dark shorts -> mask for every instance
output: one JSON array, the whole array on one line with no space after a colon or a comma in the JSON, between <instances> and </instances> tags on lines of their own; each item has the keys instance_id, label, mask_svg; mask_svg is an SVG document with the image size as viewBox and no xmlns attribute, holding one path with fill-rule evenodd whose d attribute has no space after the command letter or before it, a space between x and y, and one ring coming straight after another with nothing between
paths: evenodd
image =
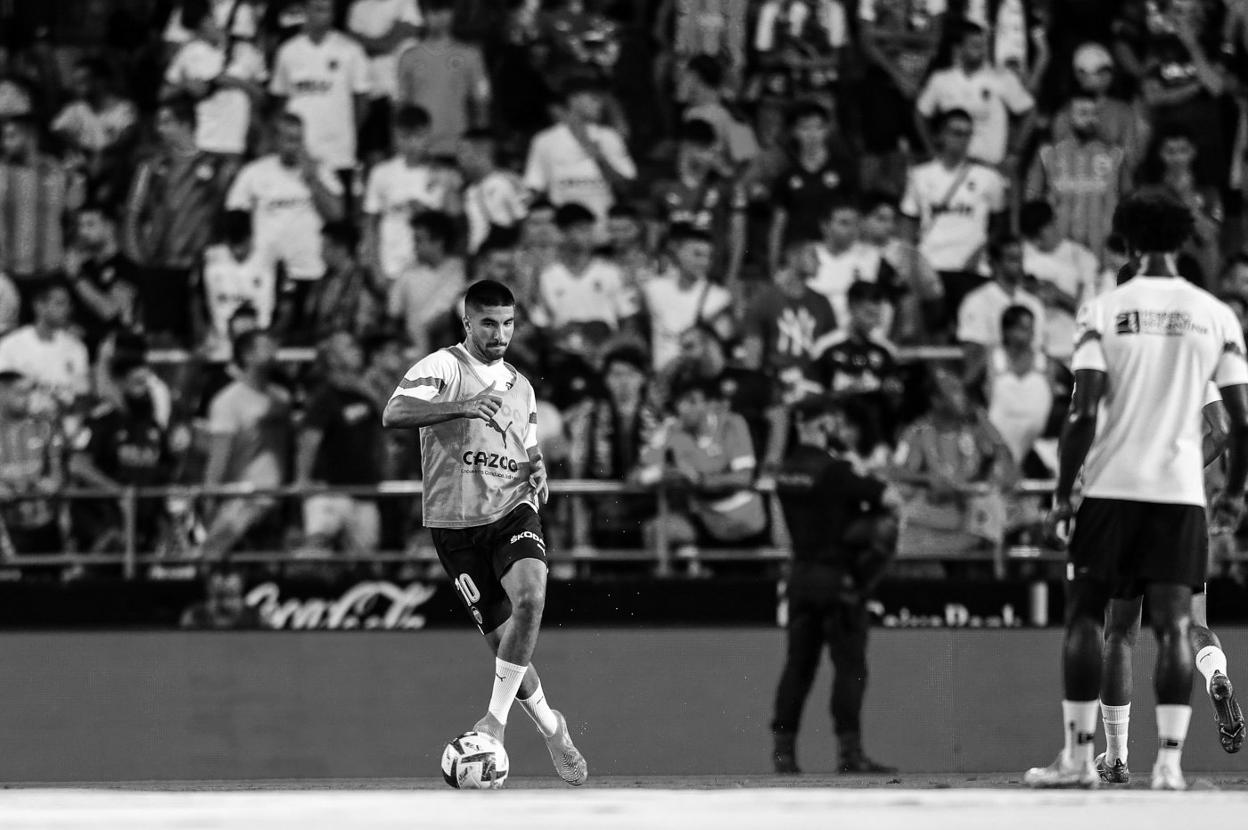
<instances>
[{"instance_id":1,"label":"dark shorts","mask_svg":"<svg viewBox=\"0 0 1248 830\"><path fill-rule=\"evenodd\" d=\"M511 617L512 607L501 581L508 569L520 559L536 559L546 563L546 550L540 519L531 506L521 505L496 522L477 527L460 529L431 528L431 533L436 552L456 591L483 634L494 631Z\"/></svg>"},{"instance_id":2,"label":"dark shorts","mask_svg":"<svg viewBox=\"0 0 1248 830\"><path fill-rule=\"evenodd\" d=\"M1108 586L1114 598L1133 598L1141 595L1146 585L1153 583L1180 584L1196 590L1203 587L1208 569L1208 539L1205 507L1201 506L1090 498L1084 500L1077 513L1069 549L1069 579L1100 582Z\"/></svg>"}]
</instances>

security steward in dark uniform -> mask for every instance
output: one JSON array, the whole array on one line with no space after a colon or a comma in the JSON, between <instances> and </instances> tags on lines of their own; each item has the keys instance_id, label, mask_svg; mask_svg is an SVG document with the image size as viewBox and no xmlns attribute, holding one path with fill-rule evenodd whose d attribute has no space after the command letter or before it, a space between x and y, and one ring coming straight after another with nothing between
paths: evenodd
<instances>
[{"instance_id":1,"label":"security steward in dark uniform","mask_svg":"<svg viewBox=\"0 0 1248 830\"><path fill-rule=\"evenodd\" d=\"M870 760L863 752L860 717L867 677L866 652L869 623L866 603L896 552L897 537L896 507L901 503L895 491L879 479L859 474L845 454L866 430L861 408L826 397L810 397L795 406L798 443L783 462L775 478L778 495L792 541L792 558L787 586L788 614L788 645L786 662L776 694L773 728L775 772L797 775L796 742L802 710L818 668L821 650L826 642L834 669L831 712L839 747L839 773L886 773L896 771Z\"/></svg>"}]
</instances>

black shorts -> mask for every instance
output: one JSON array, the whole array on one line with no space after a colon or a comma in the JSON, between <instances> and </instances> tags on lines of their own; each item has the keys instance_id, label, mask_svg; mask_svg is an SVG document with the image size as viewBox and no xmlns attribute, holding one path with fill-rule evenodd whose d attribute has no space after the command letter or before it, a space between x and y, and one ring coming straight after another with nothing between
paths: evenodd
<instances>
[{"instance_id":1,"label":"black shorts","mask_svg":"<svg viewBox=\"0 0 1248 830\"><path fill-rule=\"evenodd\" d=\"M1208 534L1205 508L1200 506L1089 498L1083 501L1077 513L1069 549L1069 579L1096 581L1109 586L1112 597L1125 599L1140 596L1148 583L1165 583L1185 585L1197 591L1205 583L1208 565Z\"/></svg>"},{"instance_id":2,"label":"black shorts","mask_svg":"<svg viewBox=\"0 0 1248 830\"><path fill-rule=\"evenodd\" d=\"M438 556L456 591L484 635L495 630L510 618L513 608L500 580L518 559L536 559L546 563L546 553L540 518L530 505L521 505L499 520L483 526L459 529L431 528L432 539Z\"/></svg>"}]
</instances>

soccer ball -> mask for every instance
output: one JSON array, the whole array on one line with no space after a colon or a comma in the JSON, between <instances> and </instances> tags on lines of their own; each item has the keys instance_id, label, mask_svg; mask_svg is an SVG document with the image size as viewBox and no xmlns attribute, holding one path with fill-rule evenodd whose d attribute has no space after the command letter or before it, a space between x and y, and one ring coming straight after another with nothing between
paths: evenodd
<instances>
[{"instance_id":1,"label":"soccer ball","mask_svg":"<svg viewBox=\"0 0 1248 830\"><path fill-rule=\"evenodd\" d=\"M509 765L508 756L502 744L490 735L474 731L465 733L448 743L442 755L441 766L444 779L449 786L459 789L500 789L508 777Z\"/></svg>"}]
</instances>

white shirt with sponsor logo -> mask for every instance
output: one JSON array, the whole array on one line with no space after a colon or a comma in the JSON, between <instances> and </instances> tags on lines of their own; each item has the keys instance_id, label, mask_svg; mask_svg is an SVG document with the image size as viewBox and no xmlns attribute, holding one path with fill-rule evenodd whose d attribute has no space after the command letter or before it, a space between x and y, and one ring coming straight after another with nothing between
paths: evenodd
<instances>
[{"instance_id":1,"label":"white shirt with sponsor logo","mask_svg":"<svg viewBox=\"0 0 1248 830\"><path fill-rule=\"evenodd\" d=\"M398 23L405 23L420 27L423 21L417 0L355 0L348 11L347 28L354 34L368 38L380 38L389 34ZM387 97L393 99L397 93L397 72L398 56L411 41L405 40L389 52L370 57L370 79L374 98Z\"/></svg>"},{"instance_id":2,"label":"white shirt with sponsor logo","mask_svg":"<svg viewBox=\"0 0 1248 830\"><path fill-rule=\"evenodd\" d=\"M539 308L534 310L536 323L558 329L569 324L602 321L612 329L618 329L621 321L638 313L637 295L626 285L622 271L617 265L604 259L593 258L582 274L573 274L563 262L557 261L542 271L538 279Z\"/></svg>"},{"instance_id":3,"label":"white shirt with sponsor logo","mask_svg":"<svg viewBox=\"0 0 1248 830\"><path fill-rule=\"evenodd\" d=\"M222 349L228 356L229 334L229 321L236 311L245 304L255 309L260 327L265 330L271 325L276 304L276 272L272 261L254 247L250 255L240 263L227 245L214 245L205 250L202 272L203 290L211 321L213 346Z\"/></svg>"},{"instance_id":4,"label":"white shirt with sponsor logo","mask_svg":"<svg viewBox=\"0 0 1248 830\"><path fill-rule=\"evenodd\" d=\"M369 175L364 200L364 211L367 215L380 217L379 238L381 268L386 277L393 280L415 263L415 257L411 219L416 209L445 210L451 178L428 165L410 166L403 157L397 156L377 165Z\"/></svg>"},{"instance_id":5,"label":"white shirt with sponsor logo","mask_svg":"<svg viewBox=\"0 0 1248 830\"><path fill-rule=\"evenodd\" d=\"M973 131L969 151L971 157L989 164L1000 164L1006 157L1010 115L1021 115L1034 108L1034 99L1014 72L986 64L970 75L957 66L932 73L916 103L917 111L927 119L940 112L955 109L965 110L973 118Z\"/></svg>"},{"instance_id":6,"label":"white shirt with sponsor logo","mask_svg":"<svg viewBox=\"0 0 1248 830\"><path fill-rule=\"evenodd\" d=\"M268 77L263 55L249 43L239 41L233 45L228 68L225 50L197 38L182 46L166 71L165 81L178 87L189 82L209 82L222 75L239 80L261 83ZM196 104L196 145L202 151L229 154L242 154L246 149L246 141L250 124L252 103L248 93L236 87L219 88Z\"/></svg>"},{"instance_id":7,"label":"white shirt with sponsor logo","mask_svg":"<svg viewBox=\"0 0 1248 830\"><path fill-rule=\"evenodd\" d=\"M1029 242L1023 245L1023 266L1026 273L1040 281L1049 283L1079 301L1096 295L1099 265L1096 256L1084 246L1070 240L1062 240L1053 251L1044 251ZM1065 361L1073 354L1074 317L1068 310L1056 305L1046 305L1045 352L1050 356Z\"/></svg>"},{"instance_id":8,"label":"white shirt with sponsor logo","mask_svg":"<svg viewBox=\"0 0 1248 830\"><path fill-rule=\"evenodd\" d=\"M841 253L835 253L824 244L816 247L819 269L807 285L827 298L834 311L839 330L845 330L849 320L848 299L847 295L852 283L860 281L874 283L878 281L883 255L879 247L859 241ZM892 315L891 304L884 307L880 329L885 332L891 329Z\"/></svg>"},{"instance_id":9,"label":"white shirt with sponsor logo","mask_svg":"<svg viewBox=\"0 0 1248 830\"><path fill-rule=\"evenodd\" d=\"M986 255L975 256L986 251L990 216L1005 209L1008 185L1001 175L991 168L970 161L950 169L937 159L911 168L900 212L920 222L919 250L936 271L975 271L987 274Z\"/></svg>"},{"instance_id":10,"label":"white shirt with sponsor logo","mask_svg":"<svg viewBox=\"0 0 1248 830\"><path fill-rule=\"evenodd\" d=\"M330 31L318 45L303 33L286 42L278 51L269 92L287 99L287 109L303 118L306 145L310 154L318 161L335 170L354 168L356 161L356 128L354 96L370 93L369 65L362 47L354 40L336 31Z\"/></svg>"},{"instance_id":11,"label":"white shirt with sponsor logo","mask_svg":"<svg viewBox=\"0 0 1248 830\"><path fill-rule=\"evenodd\" d=\"M56 331L49 340L42 339L32 324L17 329L0 339L0 371L18 371L41 391L62 402L67 402L90 391L90 363L86 347L77 337L67 331Z\"/></svg>"},{"instance_id":12,"label":"white shirt with sponsor logo","mask_svg":"<svg viewBox=\"0 0 1248 830\"><path fill-rule=\"evenodd\" d=\"M1205 506L1202 409L1209 397L1209 382L1220 388L1248 383L1243 334L1233 311L1210 294L1179 278L1138 276L1084 305L1079 314L1072 369L1102 371L1108 376L1095 438L1083 467L1085 497Z\"/></svg>"},{"instance_id":13,"label":"white shirt with sponsor logo","mask_svg":"<svg viewBox=\"0 0 1248 830\"><path fill-rule=\"evenodd\" d=\"M642 290L650 325L652 361L655 369L662 369L680 355L680 340L684 333L701 323L709 323L732 309L733 297L727 289L702 279L683 287L677 275L669 274L647 281Z\"/></svg>"},{"instance_id":14,"label":"white shirt with sponsor logo","mask_svg":"<svg viewBox=\"0 0 1248 830\"><path fill-rule=\"evenodd\" d=\"M528 196L523 181L513 173L503 170L496 170L466 188L464 195L464 211L468 220L469 234L469 250L475 252L485 240L493 226L512 228L528 215Z\"/></svg>"},{"instance_id":15,"label":"white shirt with sponsor logo","mask_svg":"<svg viewBox=\"0 0 1248 830\"><path fill-rule=\"evenodd\" d=\"M532 190L546 194L553 204L580 203L595 213L603 222L615 199L611 186L596 162L574 136L568 126L561 123L547 129L534 138L530 147L524 176L525 184ZM591 124L587 129L588 135L616 170L629 178L636 177L636 169L621 136L612 128Z\"/></svg>"},{"instance_id":16,"label":"white shirt with sponsor logo","mask_svg":"<svg viewBox=\"0 0 1248 830\"><path fill-rule=\"evenodd\" d=\"M957 340L963 343L974 343L990 348L1002 345L1002 332L1001 319L1005 310L1014 305L1022 306L1032 311L1035 319L1035 347L1042 350L1045 339L1046 323L1046 313L1044 305L1040 299L1020 288L1009 291L993 280L973 290L964 298L958 311Z\"/></svg>"},{"instance_id":17,"label":"white shirt with sponsor logo","mask_svg":"<svg viewBox=\"0 0 1248 830\"><path fill-rule=\"evenodd\" d=\"M254 242L258 251L269 258L269 262L283 261L290 279L320 279L324 272L320 235L324 220L316 208L312 194L299 169L286 167L275 154L258 159L243 167L227 195L226 210L242 210L251 212ZM331 193L341 193L341 186L336 176L322 168L320 180Z\"/></svg>"}]
</instances>

